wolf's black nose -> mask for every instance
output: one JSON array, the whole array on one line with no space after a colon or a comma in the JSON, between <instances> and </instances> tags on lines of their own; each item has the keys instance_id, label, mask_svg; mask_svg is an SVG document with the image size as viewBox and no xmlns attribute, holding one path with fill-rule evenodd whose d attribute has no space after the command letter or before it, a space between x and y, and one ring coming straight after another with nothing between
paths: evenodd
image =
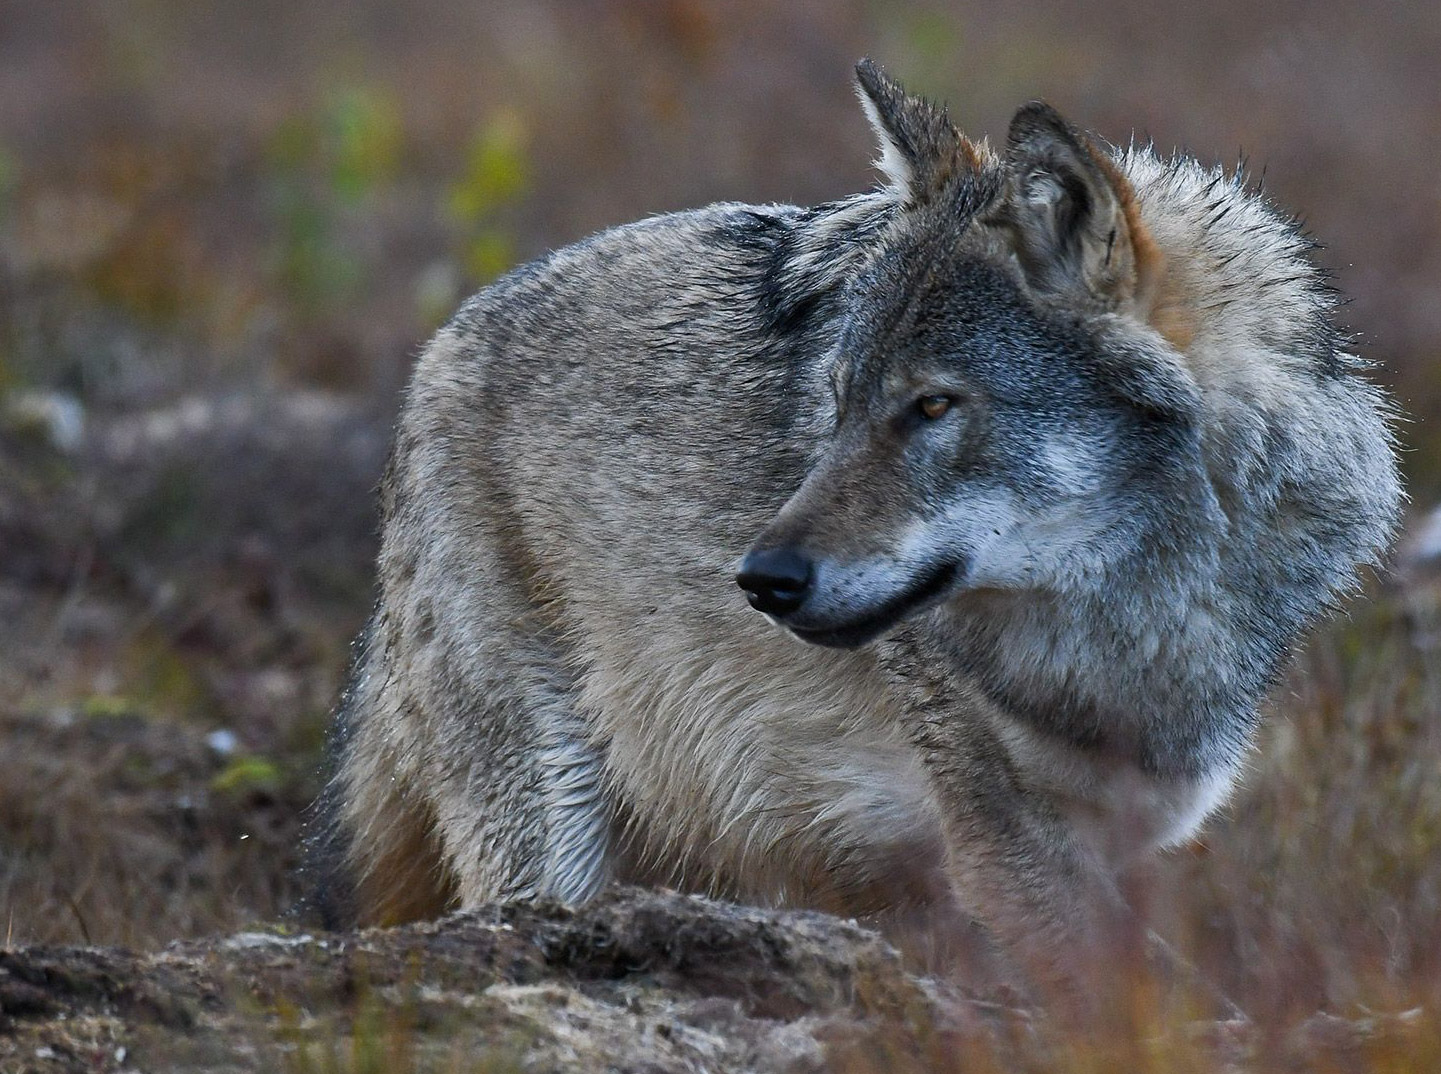
<instances>
[{"instance_id":1,"label":"wolf's black nose","mask_svg":"<svg viewBox=\"0 0 1441 1074\"><path fill-rule=\"evenodd\" d=\"M809 590L812 573L811 563L793 548L782 547L751 552L746 556L736 577L737 584L745 591L752 608L774 615L784 615L797 609L804 601Z\"/></svg>"}]
</instances>

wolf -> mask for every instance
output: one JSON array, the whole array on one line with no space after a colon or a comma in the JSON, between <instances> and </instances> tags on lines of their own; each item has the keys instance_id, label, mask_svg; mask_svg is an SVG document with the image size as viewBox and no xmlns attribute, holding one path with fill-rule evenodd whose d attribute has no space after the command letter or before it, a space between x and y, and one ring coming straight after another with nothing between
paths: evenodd
<instances>
[{"instance_id":1,"label":"wolf","mask_svg":"<svg viewBox=\"0 0 1441 1074\"><path fill-rule=\"evenodd\" d=\"M1044 973L1126 911L1115 879L1139 857L1187 838L1227 797L1247 756L1263 700L1299 639L1389 546L1401 497L1386 401L1331 320L1337 299L1310 258L1311 241L1242 180L1184 157L1095 142L1042 102L1020 108L999 151L961 136L946 114L863 60L857 90L880 144L878 189L821 206L720 204L614 228L516 270L471 298L430 342L413 371L381 493L380 595L336 719L334 771L311 838L330 918L382 925L510 898L584 901L617 880L885 921L978 921L1009 956Z\"/></svg>"}]
</instances>

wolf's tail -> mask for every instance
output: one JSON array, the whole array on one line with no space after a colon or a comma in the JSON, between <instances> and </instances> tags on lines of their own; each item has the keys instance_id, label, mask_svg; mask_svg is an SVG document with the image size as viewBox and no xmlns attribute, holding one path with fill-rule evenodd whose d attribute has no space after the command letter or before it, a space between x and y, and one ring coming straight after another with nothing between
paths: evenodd
<instances>
[{"instance_id":1,"label":"wolf's tail","mask_svg":"<svg viewBox=\"0 0 1441 1074\"><path fill-rule=\"evenodd\" d=\"M367 687L373 659L372 634L376 619L374 615L354 644L352 668L329 735L324 787L306 818L300 879L303 893L292 914L299 919L329 929L395 924L438 916L456 903L455 882L442 860L431 805L397 786L392 769L379 769L384 752L358 748L374 717L367 709L376 701Z\"/></svg>"}]
</instances>

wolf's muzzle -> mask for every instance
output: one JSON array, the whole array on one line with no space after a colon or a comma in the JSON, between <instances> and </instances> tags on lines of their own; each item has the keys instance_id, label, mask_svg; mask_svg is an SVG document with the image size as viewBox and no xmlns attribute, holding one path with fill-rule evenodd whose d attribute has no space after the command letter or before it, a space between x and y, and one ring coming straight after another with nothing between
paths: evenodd
<instances>
[{"instance_id":1,"label":"wolf's muzzle","mask_svg":"<svg viewBox=\"0 0 1441 1074\"><path fill-rule=\"evenodd\" d=\"M752 608L768 614L782 616L795 611L801 606L810 590L813 573L811 562L793 548L783 547L753 551L746 556L736 577L737 584L743 589Z\"/></svg>"}]
</instances>

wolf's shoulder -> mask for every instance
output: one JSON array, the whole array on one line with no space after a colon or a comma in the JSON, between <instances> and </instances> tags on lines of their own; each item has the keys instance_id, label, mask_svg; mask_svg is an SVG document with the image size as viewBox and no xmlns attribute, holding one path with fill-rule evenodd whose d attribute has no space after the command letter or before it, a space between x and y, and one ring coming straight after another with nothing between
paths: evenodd
<instances>
[{"instance_id":1,"label":"wolf's shoulder","mask_svg":"<svg viewBox=\"0 0 1441 1074\"><path fill-rule=\"evenodd\" d=\"M494 334L497 327L523 329L531 338L550 336L558 325L651 328L716 318L763 334L804 335L832 312L833 300L877 242L895 207L892 197L875 192L813 206L727 202L653 216L603 230L518 267L476 294L458 310L446 329L463 335Z\"/></svg>"},{"instance_id":2,"label":"wolf's shoulder","mask_svg":"<svg viewBox=\"0 0 1441 1074\"><path fill-rule=\"evenodd\" d=\"M790 205L763 205L729 202L649 216L632 222L609 227L517 266L472 296L455 315L458 322L504 307L513 312L517 304L535 303L555 296L591 291L599 298L642 287L656 298L655 285L660 281L668 290L687 279L742 271L754 263L755 256L775 250L806 209Z\"/></svg>"}]
</instances>

